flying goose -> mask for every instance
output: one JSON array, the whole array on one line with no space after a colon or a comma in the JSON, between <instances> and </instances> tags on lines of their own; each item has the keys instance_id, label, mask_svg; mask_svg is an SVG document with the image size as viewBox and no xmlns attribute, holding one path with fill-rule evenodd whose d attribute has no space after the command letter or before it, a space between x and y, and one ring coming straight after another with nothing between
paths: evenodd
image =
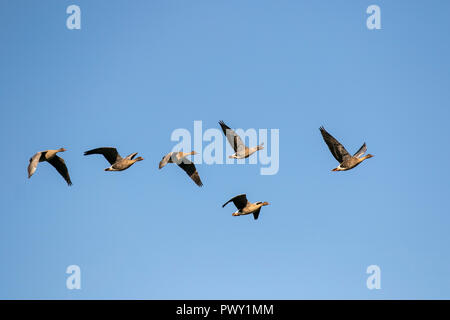
<instances>
[{"instance_id":1,"label":"flying goose","mask_svg":"<svg viewBox=\"0 0 450 320\"><path fill-rule=\"evenodd\" d=\"M199 186L203 186L202 182L194 164L185 157L197 154L197 152L193 151L188 153L182 152L171 152L166 155L162 159L159 164L159 169L163 168L167 163L176 163L180 168L184 170L191 179Z\"/></svg>"},{"instance_id":2,"label":"flying goose","mask_svg":"<svg viewBox=\"0 0 450 320\"><path fill-rule=\"evenodd\" d=\"M233 202L235 206L236 206L238 210L231 215L236 216L252 214L253 214L255 220L259 219L258 218L262 206L270 205L269 204L268 202L262 202L250 203L247 199L246 194L242 194L237 196L236 196L225 203L222 207L225 207L229 202Z\"/></svg>"},{"instance_id":3,"label":"flying goose","mask_svg":"<svg viewBox=\"0 0 450 320\"><path fill-rule=\"evenodd\" d=\"M218 121L224 133L235 152L235 154L229 156L229 158L243 159L248 157L259 150L263 149L263 143L255 147L249 148L245 145L240 137L222 121Z\"/></svg>"},{"instance_id":4,"label":"flying goose","mask_svg":"<svg viewBox=\"0 0 450 320\"><path fill-rule=\"evenodd\" d=\"M352 156L348 153L346 149L332 136L321 126L320 131L324 140L328 146L332 154L339 163L339 166L331 170L334 171L344 171L349 170L355 167L359 164L366 159L373 157L370 153L363 157L362 156L367 150L365 142L358 151Z\"/></svg>"},{"instance_id":5,"label":"flying goose","mask_svg":"<svg viewBox=\"0 0 450 320\"><path fill-rule=\"evenodd\" d=\"M144 160L142 157L137 157L135 160L134 158L137 154L137 152L131 154L124 158L121 157L116 149L112 147L101 147L103 148L98 148L84 152L84 155L99 154L103 155L106 159L111 165L111 166L103 170L108 171L122 171L127 169L131 166L136 162Z\"/></svg>"},{"instance_id":6,"label":"flying goose","mask_svg":"<svg viewBox=\"0 0 450 320\"><path fill-rule=\"evenodd\" d=\"M28 178L32 178L31 177L37 169L38 163L46 161L52 165L65 180L69 186L72 184L65 161L56 154L59 152L65 152L66 150L65 148L61 148L56 150L49 150L38 152L29 159L28 172Z\"/></svg>"}]
</instances>

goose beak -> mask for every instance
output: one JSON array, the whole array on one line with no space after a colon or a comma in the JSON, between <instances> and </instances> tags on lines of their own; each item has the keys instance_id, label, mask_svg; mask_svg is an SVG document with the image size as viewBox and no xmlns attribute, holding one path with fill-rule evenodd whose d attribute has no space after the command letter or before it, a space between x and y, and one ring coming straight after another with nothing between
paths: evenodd
<instances>
[{"instance_id":1,"label":"goose beak","mask_svg":"<svg viewBox=\"0 0 450 320\"><path fill-rule=\"evenodd\" d=\"M339 169L335 168L330 171L339 171L337 170Z\"/></svg>"}]
</instances>

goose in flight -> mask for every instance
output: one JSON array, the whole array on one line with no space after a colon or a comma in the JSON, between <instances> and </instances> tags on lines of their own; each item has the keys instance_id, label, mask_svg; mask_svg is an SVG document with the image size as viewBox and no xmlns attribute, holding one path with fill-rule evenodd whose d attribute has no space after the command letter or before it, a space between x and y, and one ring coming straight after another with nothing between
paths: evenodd
<instances>
[{"instance_id":1,"label":"goose in flight","mask_svg":"<svg viewBox=\"0 0 450 320\"><path fill-rule=\"evenodd\" d=\"M199 186L203 186L202 182L194 164L185 157L197 154L197 152L193 151L188 153L182 152L171 152L163 157L159 164L159 169L163 168L167 163L176 163L180 168L184 170L191 179Z\"/></svg>"},{"instance_id":2,"label":"goose in flight","mask_svg":"<svg viewBox=\"0 0 450 320\"><path fill-rule=\"evenodd\" d=\"M365 160L374 156L369 154L363 157L362 156L367 150L365 142L358 151L352 156L348 153L346 149L331 135L323 128L325 127L320 127L320 131L325 142L330 150L332 154L339 163L339 166L331 170L334 171L344 171L349 170L355 167Z\"/></svg>"},{"instance_id":3,"label":"goose in flight","mask_svg":"<svg viewBox=\"0 0 450 320\"><path fill-rule=\"evenodd\" d=\"M218 121L227 139L234 150L235 154L229 156L229 158L243 159L248 157L259 150L263 149L263 143L255 147L249 148L245 145L240 137L222 121Z\"/></svg>"},{"instance_id":4,"label":"goose in flight","mask_svg":"<svg viewBox=\"0 0 450 320\"><path fill-rule=\"evenodd\" d=\"M229 202L233 202L236 207L238 210L231 215L236 216L252 214L253 214L255 220L257 220L262 206L266 206L270 204L267 202L260 202L252 203L247 200L246 194L242 194L237 196L236 196L225 203L222 207L225 207Z\"/></svg>"},{"instance_id":5,"label":"goose in flight","mask_svg":"<svg viewBox=\"0 0 450 320\"><path fill-rule=\"evenodd\" d=\"M67 167L64 160L56 154L59 152L65 152L66 150L65 148L61 148L56 150L49 150L38 152L29 159L28 172L28 178L30 178L35 172L37 168L39 162L43 162L45 161L51 164L65 180L69 186L72 184Z\"/></svg>"},{"instance_id":6,"label":"goose in flight","mask_svg":"<svg viewBox=\"0 0 450 320\"><path fill-rule=\"evenodd\" d=\"M99 154L103 155L106 159L111 165L111 166L103 170L108 171L122 171L127 169L131 166L136 162L144 160L142 157L133 158L137 155L137 152L131 154L124 158L121 157L116 149L112 147L103 147L90 150L85 152L84 155Z\"/></svg>"}]
</instances>

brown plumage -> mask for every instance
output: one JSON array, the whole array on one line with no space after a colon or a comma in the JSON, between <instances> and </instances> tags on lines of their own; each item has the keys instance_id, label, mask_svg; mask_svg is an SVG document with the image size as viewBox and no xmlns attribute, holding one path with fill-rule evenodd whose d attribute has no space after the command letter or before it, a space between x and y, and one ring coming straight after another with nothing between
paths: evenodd
<instances>
[{"instance_id":1,"label":"brown plumage","mask_svg":"<svg viewBox=\"0 0 450 320\"><path fill-rule=\"evenodd\" d=\"M144 160L142 157L137 157L135 160L134 158L138 153L133 153L124 158L121 157L116 148L108 147L103 147L94 149L85 152L84 155L99 154L103 155L107 161L112 165L104 170L106 171L122 171L127 169L135 163Z\"/></svg>"},{"instance_id":2,"label":"brown plumage","mask_svg":"<svg viewBox=\"0 0 450 320\"><path fill-rule=\"evenodd\" d=\"M270 204L267 202L260 202L252 203L247 200L246 194L243 194L236 196L231 199L221 206L224 207L229 203L232 201L238 210L231 215L236 216L252 214L253 214L254 218L254 220L257 220L262 206L266 206Z\"/></svg>"},{"instance_id":3,"label":"brown plumage","mask_svg":"<svg viewBox=\"0 0 450 320\"><path fill-rule=\"evenodd\" d=\"M159 164L159 169L163 168L167 163L176 163L180 168L184 170L189 177L199 186L204 186L197 171L195 165L191 161L186 158L188 156L198 154L194 151L188 153L182 152L171 152L163 157Z\"/></svg>"},{"instance_id":4,"label":"brown plumage","mask_svg":"<svg viewBox=\"0 0 450 320\"><path fill-rule=\"evenodd\" d=\"M46 161L52 165L65 180L69 186L72 184L67 167L64 160L56 154L59 152L65 152L67 149L62 148L55 150L47 150L36 153L33 157L29 159L28 172L28 179L34 174L37 169L38 163Z\"/></svg>"},{"instance_id":5,"label":"brown plumage","mask_svg":"<svg viewBox=\"0 0 450 320\"><path fill-rule=\"evenodd\" d=\"M369 158L374 157L370 153L363 157L361 157L367 150L365 142L356 153L352 157L346 150L341 143L340 143L330 134L323 128L325 127L320 127L320 131L324 140L332 154L339 163L339 166L333 169L332 171L344 171L349 170L355 167L365 160Z\"/></svg>"},{"instance_id":6,"label":"brown plumage","mask_svg":"<svg viewBox=\"0 0 450 320\"><path fill-rule=\"evenodd\" d=\"M264 149L263 143L255 147L249 148L245 145L239 135L233 130L226 125L223 121L219 121L220 126L231 146L235 150L235 154L229 156L229 158L242 159L247 158L254 153L260 150Z\"/></svg>"}]
</instances>

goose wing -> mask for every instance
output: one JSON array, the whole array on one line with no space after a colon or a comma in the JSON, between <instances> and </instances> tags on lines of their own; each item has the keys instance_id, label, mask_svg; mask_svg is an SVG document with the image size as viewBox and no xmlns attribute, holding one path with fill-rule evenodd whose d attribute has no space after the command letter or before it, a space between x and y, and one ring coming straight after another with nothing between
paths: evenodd
<instances>
[{"instance_id":1,"label":"goose wing","mask_svg":"<svg viewBox=\"0 0 450 320\"><path fill-rule=\"evenodd\" d=\"M347 151L343 146L341 143L340 143L322 127L320 127L320 131L322 135L324 140L329 148L330 151L335 158L339 163L341 163L345 160L349 159L351 157Z\"/></svg>"},{"instance_id":2,"label":"goose wing","mask_svg":"<svg viewBox=\"0 0 450 320\"><path fill-rule=\"evenodd\" d=\"M223 121L219 121L219 123L227 139L234 150L236 152L242 152L246 147L241 138L237 135L235 131L234 131L226 125Z\"/></svg>"},{"instance_id":3,"label":"goose wing","mask_svg":"<svg viewBox=\"0 0 450 320\"><path fill-rule=\"evenodd\" d=\"M138 153L136 152L134 153L133 153L125 157L126 160L133 160L134 158Z\"/></svg>"},{"instance_id":4,"label":"goose wing","mask_svg":"<svg viewBox=\"0 0 450 320\"><path fill-rule=\"evenodd\" d=\"M254 220L257 220L259 216L261 208L259 208L259 209L254 212L253 211Z\"/></svg>"},{"instance_id":5,"label":"goose wing","mask_svg":"<svg viewBox=\"0 0 450 320\"><path fill-rule=\"evenodd\" d=\"M65 163L64 159L60 158L60 157L56 155L51 158L47 160L60 174L66 181L69 186L72 185L72 184L67 167Z\"/></svg>"},{"instance_id":6,"label":"goose wing","mask_svg":"<svg viewBox=\"0 0 450 320\"><path fill-rule=\"evenodd\" d=\"M169 153L163 157L159 164L159 169L163 168L168 162L169 164L169 161L173 153L174 152L171 152Z\"/></svg>"},{"instance_id":7,"label":"goose wing","mask_svg":"<svg viewBox=\"0 0 450 320\"><path fill-rule=\"evenodd\" d=\"M367 150L366 143L364 143L361 147L353 156L358 158L364 154Z\"/></svg>"},{"instance_id":8,"label":"goose wing","mask_svg":"<svg viewBox=\"0 0 450 320\"><path fill-rule=\"evenodd\" d=\"M189 177L199 186L203 186L203 184L201 180L194 164L189 160L185 158L183 158L183 161L181 161L177 162L177 165L186 172Z\"/></svg>"},{"instance_id":9,"label":"goose wing","mask_svg":"<svg viewBox=\"0 0 450 320\"><path fill-rule=\"evenodd\" d=\"M123 159L122 158L119 154L116 148L108 147L101 147L103 148L98 148L90 150L85 152L84 155L99 154L103 155L110 164L112 165L118 161Z\"/></svg>"},{"instance_id":10,"label":"goose wing","mask_svg":"<svg viewBox=\"0 0 450 320\"><path fill-rule=\"evenodd\" d=\"M242 209L243 208L247 205L248 201L246 197L246 194L243 194L236 196L225 203L222 207L225 207L229 202L233 202L238 210Z\"/></svg>"},{"instance_id":11,"label":"goose wing","mask_svg":"<svg viewBox=\"0 0 450 320\"><path fill-rule=\"evenodd\" d=\"M37 169L38 164L40 159L42 155L42 152L37 152L33 157L29 159L28 172L28 178L32 178L31 177L35 172Z\"/></svg>"}]
</instances>

